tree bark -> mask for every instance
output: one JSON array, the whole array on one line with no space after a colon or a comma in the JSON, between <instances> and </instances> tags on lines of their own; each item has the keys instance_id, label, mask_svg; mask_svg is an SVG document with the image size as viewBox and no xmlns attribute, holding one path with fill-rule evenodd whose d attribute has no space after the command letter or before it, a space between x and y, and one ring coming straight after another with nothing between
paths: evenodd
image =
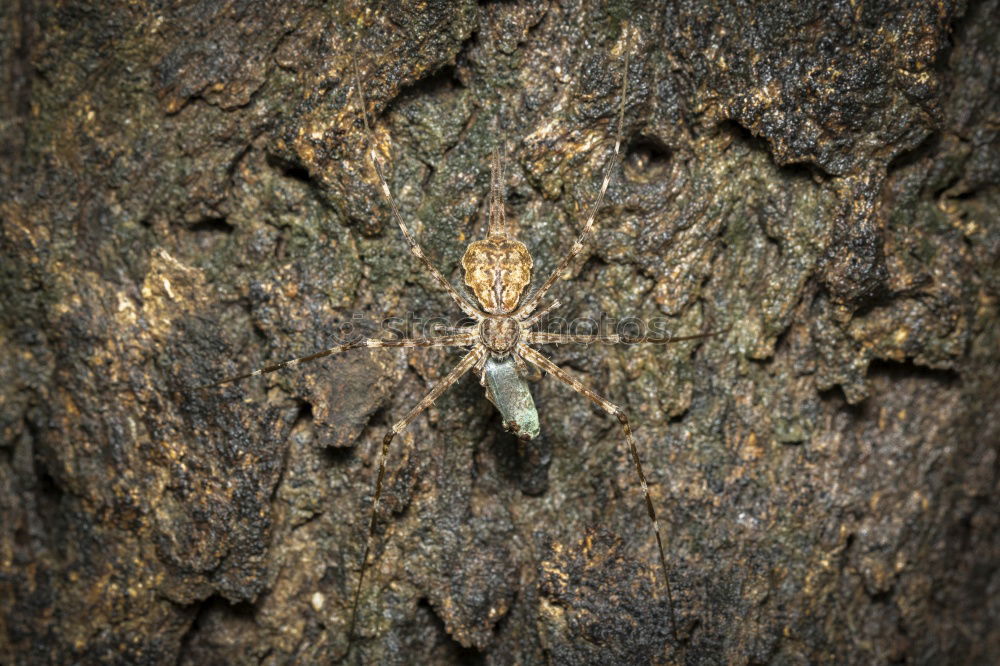
<instances>
[{"instance_id":1,"label":"tree bark","mask_svg":"<svg viewBox=\"0 0 1000 666\"><path fill-rule=\"evenodd\" d=\"M997 459L1000 436L1000 274L999 3L623 1L385 3L292 1L51 3L15 0L0 8L2 286L0 290L0 661L7 663L482 663L486 664L991 663L1000 662ZM216 389L195 387L363 335L432 332L429 322L457 323L462 314L408 252L370 164L351 65L354 52L390 187L426 255L457 286L466 244L485 235L491 149L507 145L507 219L532 254L537 285L579 234L611 155L623 74L628 76L623 151L589 246L552 294L563 302L548 326L642 326L677 336L719 330L712 338L672 345L553 346L544 353L629 413L665 539L677 626L674 634L652 529L619 424L549 376L531 384L543 434L527 444L506 433L474 375L467 376L394 440L353 644L347 634L383 435L461 358L454 350L360 350Z\"/></svg>"}]
</instances>

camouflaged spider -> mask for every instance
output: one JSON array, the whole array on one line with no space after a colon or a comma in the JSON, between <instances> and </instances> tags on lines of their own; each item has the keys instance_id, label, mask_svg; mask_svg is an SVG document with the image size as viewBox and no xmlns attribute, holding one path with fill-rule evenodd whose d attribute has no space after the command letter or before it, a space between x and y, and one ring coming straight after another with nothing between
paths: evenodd
<instances>
[{"instance_id":1,"label":"camouflaged spider","mask_svg":"<svg viewBox=\"0 0 1000 666\"><path fill-rule=\"evenodd\" d=\"M634 337L623 335L575 335L536 331L531 328L561 303L555 299L542 306L542 299L583 249L593 231L596 215L604 199L615 166L619 163L627 88L628 56L626 51L613 156L605 169L602 184L579 236L545 281L535 291L524 293L531 280L532 259L526 246L506 228L504 184L504 158L498 148L492 154L488 231L486 239L470 242L462 260L466 283L479 302L474 305L453 286L427 258L406 225L388 185L375 145L357 61L352 54L352 65L370 158L391 212L413 254L474 324L443 336L386 340L373 338L337 345L310 355L277 363L211 384L206 388L272 372L356 348L460 347L471 348L461 361L414 407L390 428L382 443L367 535L361 560L359 578L354 592L348 641L354 636L359 600L376 523L391 440L471 369L477 372L488 398L502 414L505 427L523 439L531 439L539 434L538 414L523 374L526 363L557 378L619 421L644 495L647 511L655 533L675 638L677 632L667 565L660 530L628 417L622 408L602 397L529 345L552 343L667 343L706 337L715 333L670 338Z\"/></svg>"}]
</instances>

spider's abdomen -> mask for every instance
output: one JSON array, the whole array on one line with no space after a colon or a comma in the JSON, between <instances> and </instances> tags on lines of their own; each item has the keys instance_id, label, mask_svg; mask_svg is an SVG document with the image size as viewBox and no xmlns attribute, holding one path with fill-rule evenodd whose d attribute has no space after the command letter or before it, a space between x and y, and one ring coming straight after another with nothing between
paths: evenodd
<instances>
[{"instance_id":1,"label":"spider's abdomen","mask_svg":"<svg viewBox=\"0 0 1000 666\"><path fill-rule=\"evenodd\" d=\"M510 238L502 237L473 242L468 247L462 260L466 284L472 289L483 308L488 312L494 314L503 314L512 312L517 305L521 294L530 281L532 260L525 245L519 241Z\"/></svg>"},{"instance_id":2,"label":"spider's abdomen","mask_svg":"<svg viewBox=\"0 0 1000 666\"><path fill-rule=\"evenodd\" d=\"M483 367L483 374L488 398L497 408L503 419L505 429L524 440L529 440L538 436L540 430L538 415L527 382L519 375L513 355L502 359L488 358Z\"/></svg>"}]
</instances>

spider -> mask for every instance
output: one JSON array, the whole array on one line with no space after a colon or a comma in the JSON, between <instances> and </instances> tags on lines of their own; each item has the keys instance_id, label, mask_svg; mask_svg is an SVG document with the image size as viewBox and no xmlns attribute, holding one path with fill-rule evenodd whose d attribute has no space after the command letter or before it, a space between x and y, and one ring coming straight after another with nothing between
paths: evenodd
<instances>
[{"instance_id":1,"label":"spider","mask_svg":"<svg viewBox=\"0 0 1000 666\"><path fill-rule=\"evenodd\" d=\"M613 155L604 170L602 184L578 237L542 284L528 293L533 261L526 246L507 229L505 213L505 154L499 147L492 151L488 227L486 238L469 243L461 261L467 284L478 303L461 294L427 258L422 248L410 232L386 180L383 164L378 156L356 57L352 52L351 62L369 155L384 196L412 254L474 324L452 330L449 335L396 339L371 338L340 344L309 355L276 363L202 387L209 388L272 372L357 348L463 347L469 349L462 359L428 394L387 432L382 442L367 533L361 558L359 578L354 590L348 641L354 636L359 601L375 531L388 454L393 439L471 369L478 374L487 398L499 409L506 428L525 441L539 435L539 417L525 378L528 365L551 375L618 420L641 487L657 543L674 637L677 633L669 575L661 533L628 416L621 407L603 397L535 349L532 345L571 343L668 343L707 337L718 332L667 338L620 335L583 335L533 331L533 326L561 304L556 298L543 305L543 299L588 242L616 166L620 163L625 104L628 90L628 54L626 48Z\"/></svg>"}]
</instances>

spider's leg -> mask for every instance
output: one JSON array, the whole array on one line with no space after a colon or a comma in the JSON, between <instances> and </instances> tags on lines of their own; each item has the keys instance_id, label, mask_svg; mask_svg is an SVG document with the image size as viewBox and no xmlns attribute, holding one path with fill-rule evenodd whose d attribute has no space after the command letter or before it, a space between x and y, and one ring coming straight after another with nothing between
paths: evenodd
<instances>
[{"instance_id":1,"label":"spider's leg","mask_svg":"<svg viewBox=\"0 0 1000 666\"><path fill-rule=\"evenodd\" d=\"M522 316L531 313L541 299L566 270L570 264L582 250L593 230L596 215L602 204L613 172L620 160L620 152L627 90L629 57L627 47L622 77L622 87L619 111L618 126L616 131L613 157L606 167L601 187L598 196L591 209L583 229L577 239L546 280L520 307L517 312Z\"/></svg>"},{"instance_id":2,"label":"spider's leg","mask_svg":"<svg viewBox=\"0 0 1000 666\"><path fill-rule=\"evenodd\" d=\"M521 321L521 326L522 330L526 331L537 322L546 315L560 306L561 302L557 299L556 299L539 309L535 311L526 318Z\"/></svg>"},{"instance_id":3,"label":"spider's leg","mask_svg":"<svg viewBox=\"0 0 1000 666\"><path fill-rule=\"evenodd\" d=\"M366 134L369 144L369 154L381 185L382 191L389 205L393 215L413 255L422 262L423 266L449 294L459 307L469 316L477 320L481 319L483 315L457 291L454 287L438 270L425 255L423 250L411 234L404 221L386 180L383 168L376 151L374 135L370 124L358 66L353 51L351 57Z\"/></svg>"},{"instance_id":4,"label":"spider's leg","mask_svg":"<svg viewBox=\"0 0 1000 666\"><path fill-rule=\"evenodd\" d=\"M364 546L359 577L355 590L348 636L349 642L353 639L361 590L366 569L368 555L375 531L377 511L381 495L389 446L395 435L402 431L423 411L433 404L440 395L457 381L478 362L485 353L484 347L476 345L451 372L432 388L426 396L400 420L394 424L383 440L378 463L378 470L373 499L368 532Z\"/></svg>"},{"instance_id":5,"label":"spider's leg","mask_svg":"<svg viewBox=\"0 0 1000 666\"><path fill-rule=\"evenodd\" d=\"M449 335L462 334L471 334L475 335L477 330L477 326L450 326L442 325L433 327L433 331L438 334L445 334Z\"/></svg>"},{"instance_id":6,"label":"spider's leg","mask_svg":"<svg viewBox=\"0 0 1000 666\"><path fill-rule=\"evenodd\" d=\"M540 344L594 343L627 344L641 343L664 344L700 339L710 337L726 332L726 330L685 336L669 337L659 337L633 336L617 334L604 335L566 334L551 333L539 331L528 331L523 334L527 343Z\"/></svg>"},{"instance_id":7,"label":"spider's leg","mask_svg":"<svg viewBox=\"0 0 1000 666\"><path fill-rule=\"evenodd\" d=\"M475 343L475 333L465 333L456 335L422 338L412 338L393 340L382 340L374 338L365 339L334 346L306 356L291 359L263 367L248 373L228 378L209 384L197 387L198 390L212 388L247 378L265 374L353 349L360 348L388 348L469 346Z\"/></svg>"},{"instance_id":8,"label":"spider's leg","mask_svg":"<svg viewBox=\"0 0 1000 666\"><path fill-rule=\"evenodd\" d=\"M624 434L640 483L645 499L648 514L652 522L658 547L670 612L672 631L676 642L678 636L668 569L658 522L627 415L623 409L599 395L539 352L520 342L516 351L528 361L554 377L593 402L604 411L618 419L623 429Z\"/></svg>"}]
</instances>

